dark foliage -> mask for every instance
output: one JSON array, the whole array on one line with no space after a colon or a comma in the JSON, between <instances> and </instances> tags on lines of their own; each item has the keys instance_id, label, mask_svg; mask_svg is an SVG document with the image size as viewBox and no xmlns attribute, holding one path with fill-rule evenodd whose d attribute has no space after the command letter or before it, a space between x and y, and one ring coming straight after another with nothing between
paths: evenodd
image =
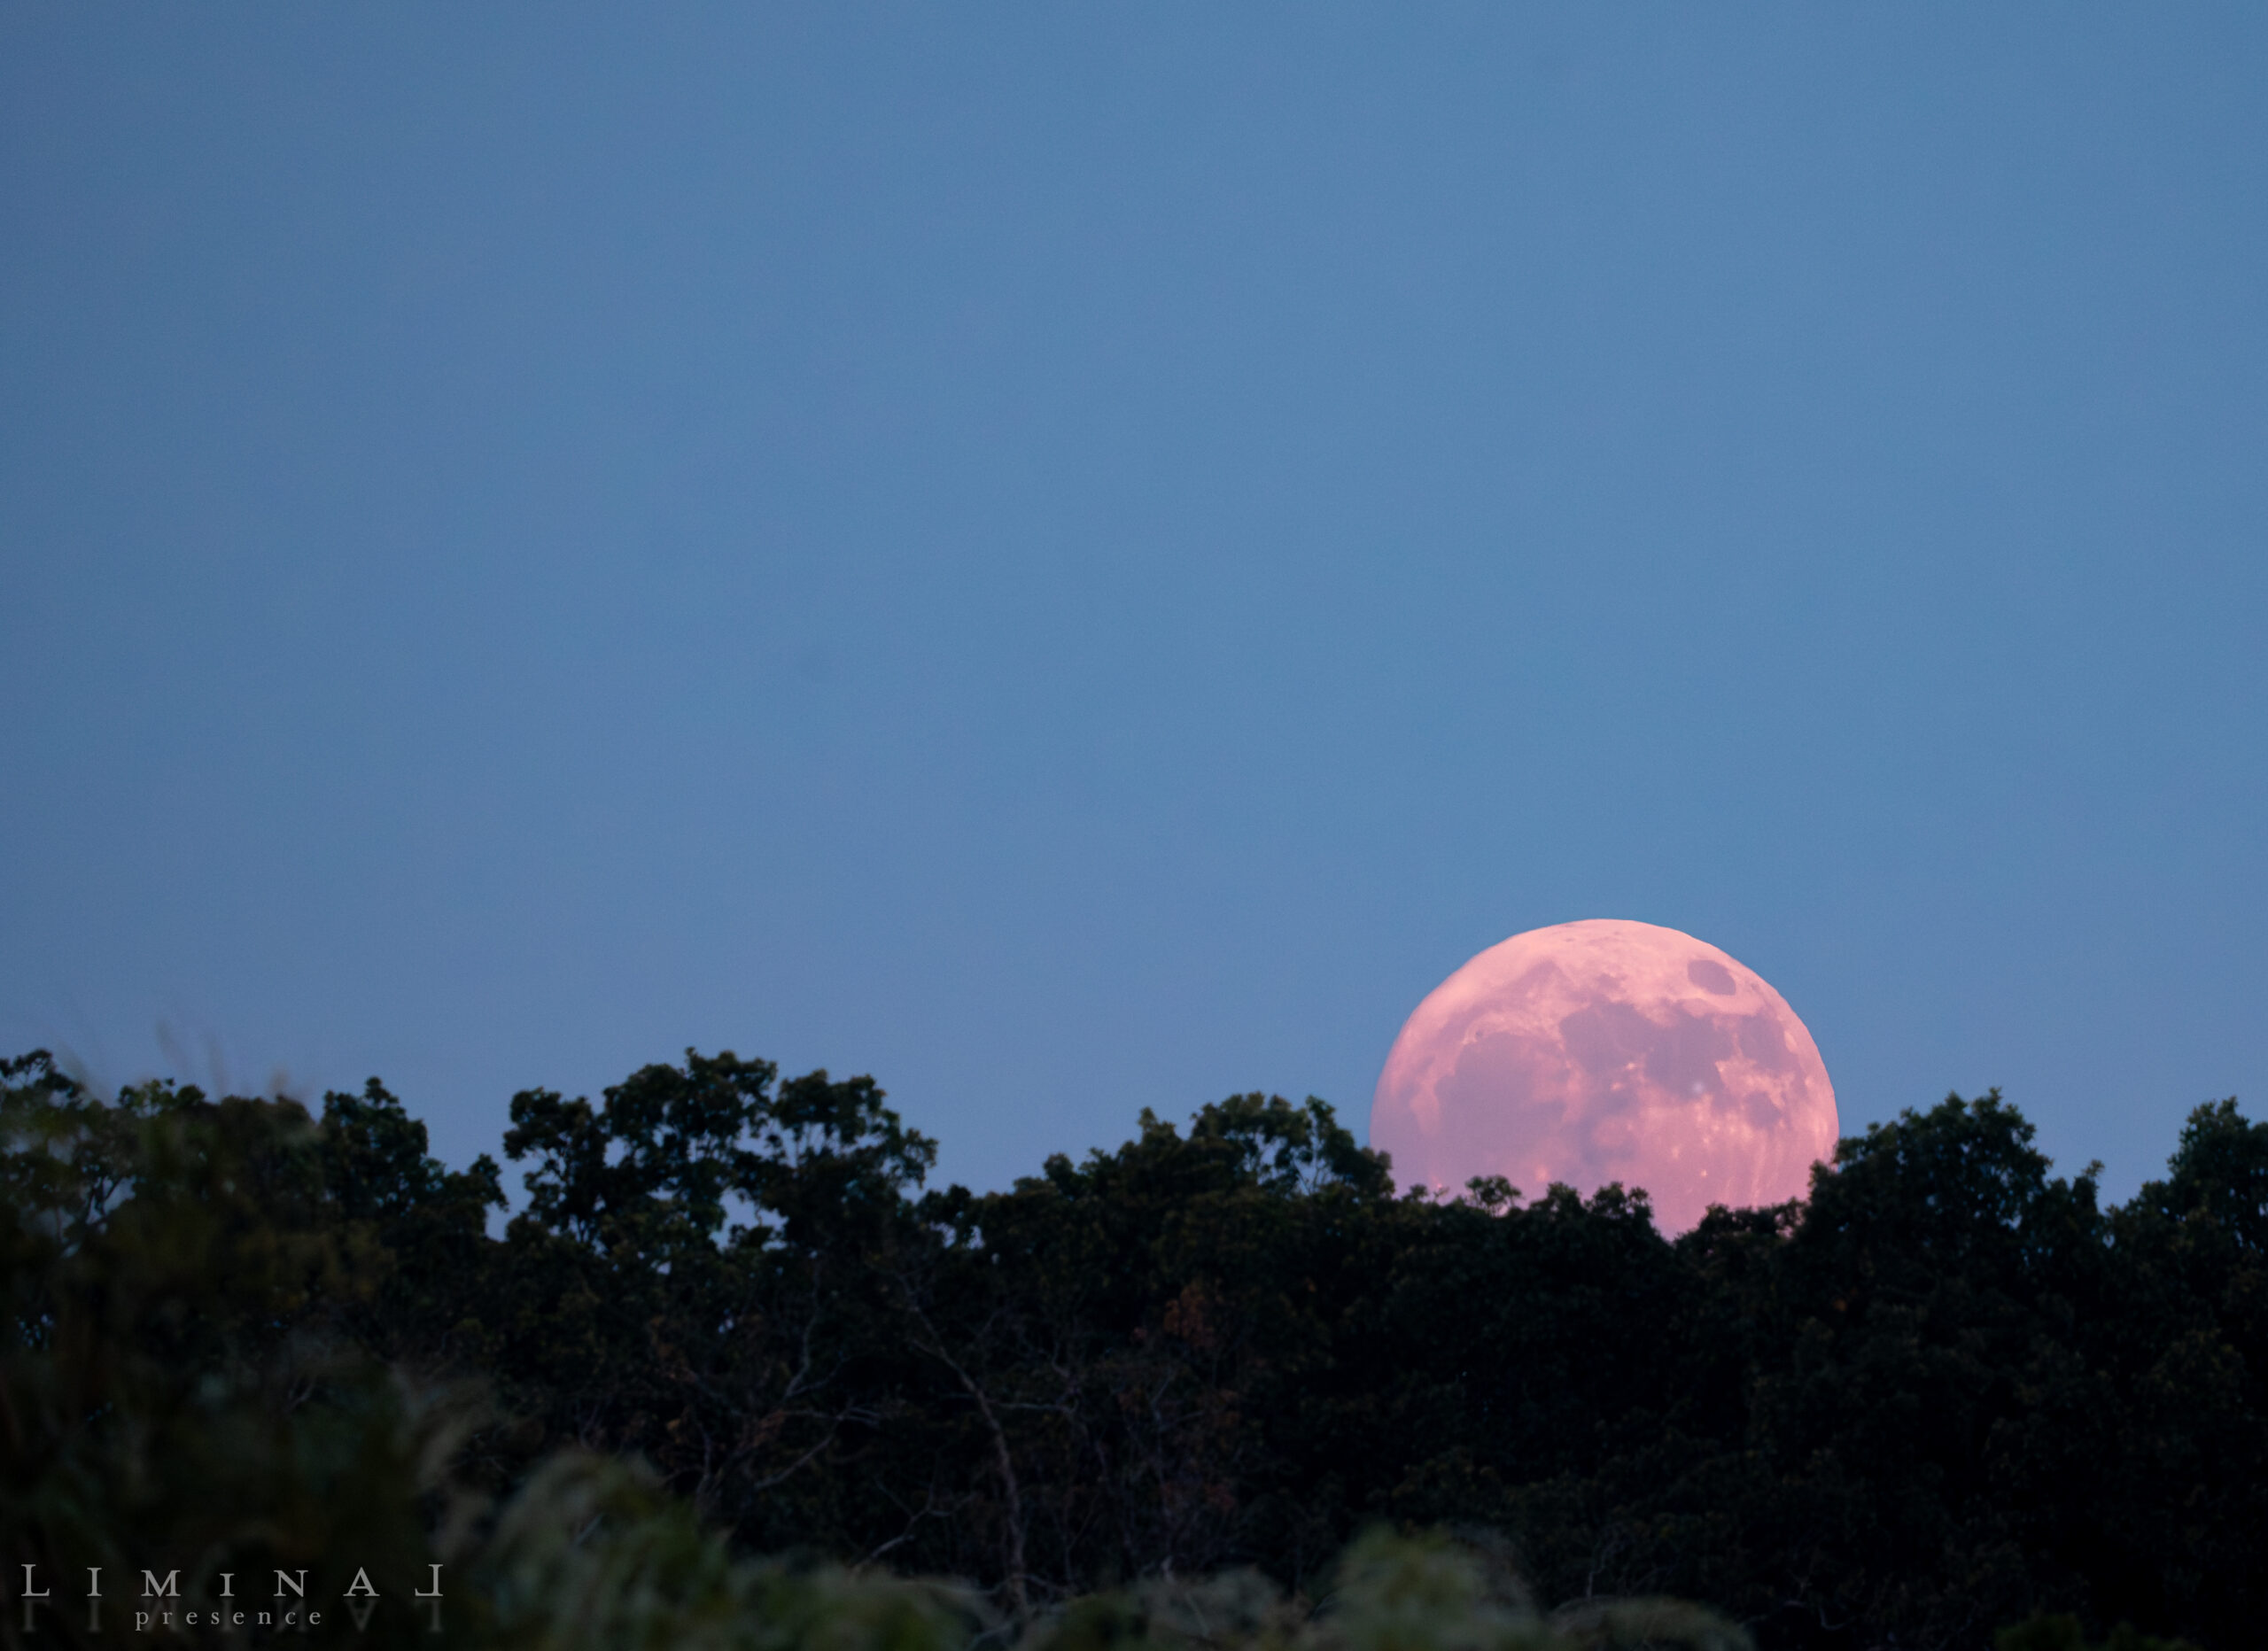
<instances>
[{"instance_id":1,"label":"dark foliage","mask_svg":"<svg viewBox=\"0 0 2268 1651\"><path fill-rule=\"evenodd\" d=\"M2268 1618L2268 1132L2224 1101L2194 1114L2163 1180L2106 1210L2089 1174L2054 1177L2026 1121L1996 1096L1946 1102L1845 1141L1804 1204L1712 1213L1694 1233L1665 1240L1641 1191L1518 1193L1487 1182L1454 1204L1393 1196L1388 1171L1319 1103L1238 1095L1177 1128L1145 1114L1135 1139L990 1194L925 1189L934 1146L896 1118L873 1083L688 1053L586 1101L535 1090L515 1098L505 1153L526 1167L527 1204L496 1238L497 1167L447 1173L384 1088L330 1097L292 1153L245 1156L239 1196L276 1214L236 1296L187 1315L126 1302L154 1337L211 1337L248 1375L317 1334L430 1377L479 1378L517 1425L476 1435L475 1478L501 1492L560 1445L641 1457L747 1553L786 1551L974 1578L1016 1618L1099 1588L1132 1613L1155 1580L1252 1566L1298 1596L1321 1597L1349 1539L1376 1524L1495 1531L1546 1604L1674 1594L1718 1606L1770 1647L1959 1647L2089 1643L2116 1632L2250 1647ZM97 1108L35 1058L8 1068L10 1116L72 1118L68 1151L28 1151L12 1125L9 1198L55 1229L18 1222L4 1242L72 1253L73 1236L120 1193L100 1143L186 1111L224 1136L237 1103L153 1090ZM97 1306L11 1299L20 1348ZM7 1417L11 1476L71 1408L41 1423ZM1107 1602L1082 1607L1077 1638L1117 1620Z\"/></svg>"}]
</instances>

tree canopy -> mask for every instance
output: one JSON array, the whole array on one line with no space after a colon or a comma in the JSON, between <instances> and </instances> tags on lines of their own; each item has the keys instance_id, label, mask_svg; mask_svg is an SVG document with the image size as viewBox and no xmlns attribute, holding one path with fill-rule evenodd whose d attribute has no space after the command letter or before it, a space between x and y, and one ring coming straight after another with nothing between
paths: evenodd
<instances>
[{"instance_id":1,"label":"tree canopy","mask_svg":"<svg viewBox=\"0 0 2268 1651\"><path fill-rule=\"evenodd\" d=\"M1404 1196L1324 1102L1238 1094L998 1190L929 1186L936 1145L899 1120L871 1078L781 1077L769 1062L688 1051L588 1099L523 1092L502 1145L527 1194L508 1222L497 1163L453 1172L432 1159L424 1129L377 1081L315 1109L152 1084L98 1102L36 1054L4 1066L0 1169L6 1195L5 1535L27 1558L91 1544L333 1552L343 1508L418 1509L363 1541L410 1562L449 1541L441 1505L498 1508L564 1461L633 1461L730 1549L967 1578L975 1601L1073 1642L1167 1634L1189 1578L1247 1575L1278 1627L1344 1589L1365 1530L1467 1531L1464 1565L1502 1553L1539 1633L1575 1634L1613 1600L1676 1595L1711 1607L1767 1647L1985 1647L2009 1624L2042 1647L2117 1629L2228 1647L2256 1644L2268 1613L2268 1131L2225 1100L2193 1113L2163 1179L2105 1208L2092 1170L2060 1177L1997 1093L1910 1112L1843 1142L1800 1203L1712 1213L1693 1233L1665 1238L1640 1189L1516 1190L1482 1181L1456 1201ZM217 1503L150 1474L192 1475L218 1451L276 1469ZM355 1455L347 1421L383 1413L392 1447Z\"/></svg>"}]
</instances>

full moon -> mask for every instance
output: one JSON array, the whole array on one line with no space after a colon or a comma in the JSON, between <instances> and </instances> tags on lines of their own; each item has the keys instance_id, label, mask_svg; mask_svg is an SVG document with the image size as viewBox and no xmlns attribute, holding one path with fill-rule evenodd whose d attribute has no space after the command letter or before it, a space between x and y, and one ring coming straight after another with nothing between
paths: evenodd
<instances>
[{"instance_id":1,"label":"full moon","mask_svg":"<svg viewBox=\"0 0 2268 1651\"><path fill-rule=\"evenodd\" d=\"M1425 998L1400 1031L1376 1089L1370 1143L1390 1154L1396 1183L1455 1196L1475 1176L1503 1176L1530 1198L1561 1182L1588 1195L1612 1182L1647 1190L1664 1231L1690 1230L1712 1204L1749 1207L1806 1195L1811 1165L1831 1155L1838 1130L1834 1095L1814 1038L1775 989L1724 951L1678 931L1630 920L1572 922L1520 934L1475 956Z\"/></svg>"}]
</instances>

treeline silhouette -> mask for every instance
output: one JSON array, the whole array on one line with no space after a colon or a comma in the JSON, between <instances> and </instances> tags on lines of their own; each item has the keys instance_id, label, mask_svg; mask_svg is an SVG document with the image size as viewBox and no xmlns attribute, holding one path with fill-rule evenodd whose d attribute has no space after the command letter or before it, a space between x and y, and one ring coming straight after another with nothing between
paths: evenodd
<instances>
[{"instance_id":1,"label":"treeline silhouette","mask_svg":"<svg viewBox=\"0 0 2268 1651\"><path fill-rule=\"evenodd\" d=\"M2106 1208L2091 1174L2057 1178L2013 1106L1956 1097L1845 1141L1804 1203L1712 1215L1674 1242L1656 1230L1643 1192L1476 1184L1455 1203L1394 1195L1389 1170L1318 1102L1236 1095L1177 1128L1144 1113L1136 1138L993 1193L925 1187L935 1153L867 1079L781 1078L770 1063L690 1052L585 1101L537 1089L515 1097L504 1155L525 1167L524 1206L493 1237L503 1172L488 1158L454 1173L431 1157L425 1128L377 1082L302 1109L151 1083L98 1103L38 1054L5 1065L8 1282L4 1563L182 1536L199 1469L237 1477L275 1553L471 1554L524 1511L527 1483L634 1459L736 1550L967 1578L1002 1622L1071 1624L1095 1643L1292 1644L1293 1616L1356 1576L1448 1561L1422 1545L1340 1561L1363 1531L1464 1531L1462 1577L1518 1575L1530 1627L1597 1643L1733 1644L1705 1615L1645 1640L1601 1602L1644 1595L1700 1601L1771 1647L2070 1647L2122 1624L2214 1648L2258 1646L2268 1621L2268 1131L2225 1100L2191 1114L2163 1179ZM353 1454L322 1430L382 1411L399 1445L323 1483L367 1492L308 1498L291 1464ZM1175 1581L1243 1569L1263 1602L1217 1633ZM161 1459L182 1483L122 1500L110 1482ZM356 1506L419 1508L389 1525Z\"/></svg>"}]
</instances>

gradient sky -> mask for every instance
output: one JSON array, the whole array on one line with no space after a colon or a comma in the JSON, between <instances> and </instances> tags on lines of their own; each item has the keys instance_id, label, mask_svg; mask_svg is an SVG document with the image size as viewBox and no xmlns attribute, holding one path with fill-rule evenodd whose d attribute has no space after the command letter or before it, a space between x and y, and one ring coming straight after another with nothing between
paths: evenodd
<instances>
[{"instance_id":1,"label":"gradient sky","mask_svg":"<svg viewBox=\"0 0 2268 1651\"><path fill-rule=\"evenodd\" d=\"M691 1044L877 1076L959 1179L990 1186L1238 1089L1324 1096L1358 1127L1402 1018L1468 956L1521 929L1594 916L1686 929L1761 972L1815 1034L1846 1128L1998 1083L2067 1168L2100 1158L2117 1196L2161 1167L2190 1106L2231 1093L2267 1112L2268 13L2257 7L1076 7L94 6L0 8L0 1042L64 1048L108 1082L154 1071L309 1092L384 1074L457 1162L494 1146L516 1088L590 1090Z\"/></svg>"}]
</instances>

